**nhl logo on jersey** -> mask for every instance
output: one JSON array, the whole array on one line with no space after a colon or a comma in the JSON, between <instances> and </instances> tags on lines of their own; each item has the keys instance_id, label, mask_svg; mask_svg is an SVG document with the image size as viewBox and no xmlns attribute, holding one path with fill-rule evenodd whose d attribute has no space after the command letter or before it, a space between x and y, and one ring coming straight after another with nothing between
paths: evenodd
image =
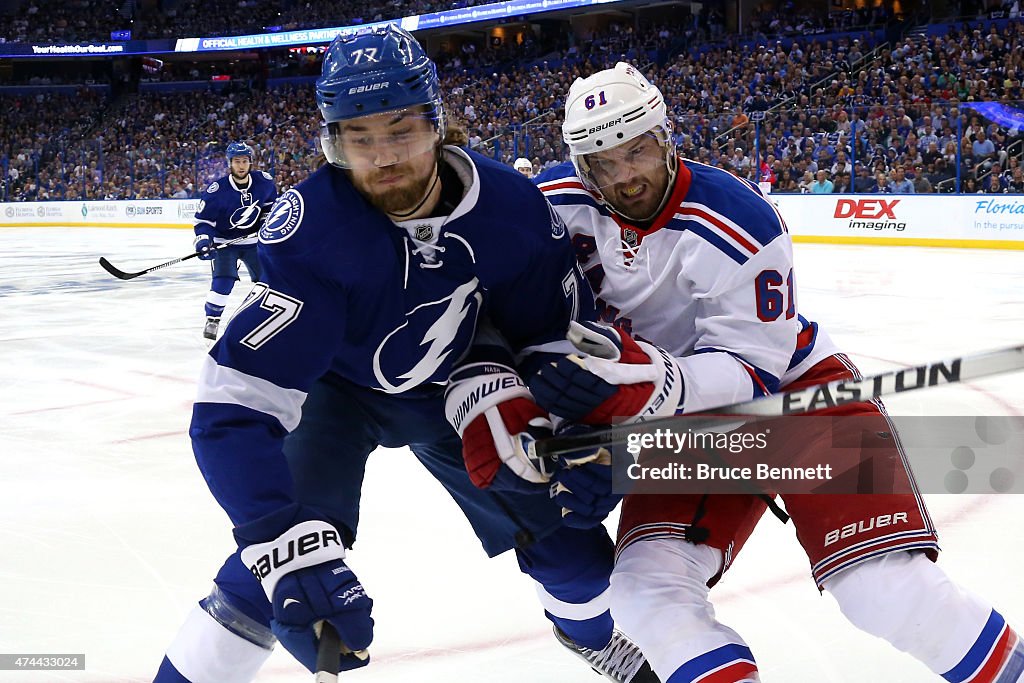
<instances>
[{"instance_id":1,"label":"nhl logo on jersey","mask_svg":"<svg viewBox=\"0 0 1024 683\"><path fill-rule=\"evenodd\" d=\"M420 241L430 241L433 236L433 226L430 224L426 224L415 227L415 238Z\"/></svg>"},{"instance_id":2,"label":"nhl logo on jersey","mask_svg":"<svg viewBox=\"0 0 1024 683\"><path fill-rule=\"evenodd\" d=\"M264 224L259 233L259 242L266 244L271 244L284 241L293 235L297 230L301 222L304 212L304 204L302 196L295 190L291 189L284 193L271 208Z\"/></svg>"},{"instance_id":3,"label":"nhl logo on jersey","mask_svg":"<svg viewBox=\"0 0 1024 683\"><path fill-rule=\"evenodd\" d=\"M638 234L635 230L629 229L624 229L622 233L622 238L626 245L632 249L636 249L638 245Z\"/></svg>"}]
</instances>

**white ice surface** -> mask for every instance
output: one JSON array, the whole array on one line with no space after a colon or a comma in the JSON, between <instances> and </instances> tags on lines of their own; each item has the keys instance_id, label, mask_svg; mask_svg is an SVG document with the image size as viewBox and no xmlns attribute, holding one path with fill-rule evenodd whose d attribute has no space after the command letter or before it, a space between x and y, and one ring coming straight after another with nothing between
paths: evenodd
<instances>
[{"instance_id":1,"label":"white ice surface","mask_svg":"<svg viewBox=\"0 0 1024 683\"><path fill-rule=\"evenodd\" d=\"M193 260L126 283L113 279L96 265L99 255L130 271L189 253L191 236L179 230L71 229L9 229L0 231L0 653L86 653L86 672L0 673L0 683L37 681L148 682L189 607L209 590L212 576L233 545L227 519L210 496L193 460L186 433L199 363L207 348L201 337L208 265ZM454 504L405 450L379 450L368 463L359 540L349 559L375 601L376 633L371 667L343 677L353 681L597 683L599 679L558 646L511 554L488 561ZM800 311L821 324L866 372L1018 343L1024 340L1024 252L796 245ZM791 529L767 517L713 594L720 618L743 634L756 654L765 683L916 682L937 681L923 666L846 624L829 598L818 595ZM988 598L1019 628L1024 624L1023 550L1019 528L1024 499L994 496L928 496L942 536L942 564L953 577ZM1024 373L957 387L919 392L888 402L895 414L954 415L1024 413ZM257 680L267 683L312 679L279 647ZM231 309L249 288L246 281L233 292Z\"/></svg>"}]
</instances>

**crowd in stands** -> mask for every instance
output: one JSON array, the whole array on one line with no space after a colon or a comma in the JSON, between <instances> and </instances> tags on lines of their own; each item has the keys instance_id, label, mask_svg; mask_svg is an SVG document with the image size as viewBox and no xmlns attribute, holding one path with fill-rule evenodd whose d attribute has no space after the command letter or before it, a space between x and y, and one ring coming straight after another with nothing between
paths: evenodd
<instances>
[{"instance_id":1,"label":"crowd in stands","mask_svg":"<svg viewBox=\"0 0 1024 683\"><path fill-rule=\"evenodd\" d=\"M661 63L645 64L645 71L666 95L676 146L685 157L726 168L753 181L770 183L774 192L954 192L958 182L962 192L1020 192L1024 115L999 122L970 107L983 102L1002 104L1011 112L1024 108L1024 22L1012 21L986 28L966 24L929 39L876 47L870 34L851 34L835 40L799 39L746 47L736 40L681 53ZM5 95L0 120L0 168L6 176L0 190L7 199L196 196L213 175L224 173L223 150L229 140L249 139L261 153L257 167L273 171L282 190L297 183L319 164L316 143L318 120L310 85L268 89L237 85L219 93L141 94L112 104L87 98L73 104L88 123L66 117L68 107L21 96L11 108ZM620 25L596 36L586 36L531 64L509 51L531 47L487 46L472 54L459 53L439 56L451 120L466 130L473 148L509 163L518 156L528 156L537 171L567 159L559 131L562 111L571 81L624 57L640 65L650 51L666 50L674 29L658 25L638 31Z\"/></svg>"},{"instance_id":2,"label":"crowd in stands","mask_svg":"<svg viewBox=\"0 0 1024 683\"><path fill-rule=\"evenodd\" d=\"M86 41L109 41L111 32L132 28L131 17L120 14L125 0L25 0L24 4L14 13L0 16L0 42L67 43Z\"/></svg>"},{"instance_id":3,"label":"crowd in stands","mask_svg":"<svg viewBox=\"0 0 1024 683\"><path fill-rule=\"evenodd\" d=\"M142 3L131 0L25 0L25 6L14 14L0 17L0 42L70 42L111 40L111 31L130 30L134 39L163 39L202 36L226 36L363 24L390 19L488 4L497 0L353 0L342 3L331 0L161 0L155 3ZM761 4L741 29L743 35L768 37L802 35L849 30L884 23L893 17L893 1L888 0L872 8L830 11L806 2L799 6L792 0ZM700 19L708 28L713 37L722 38L725 32L724 12L720 2L704 2ZM1020 0L982 0L1014 3ZM680 5L679 13L686 13L686 6Z\"/></svg>"}]
</instances>

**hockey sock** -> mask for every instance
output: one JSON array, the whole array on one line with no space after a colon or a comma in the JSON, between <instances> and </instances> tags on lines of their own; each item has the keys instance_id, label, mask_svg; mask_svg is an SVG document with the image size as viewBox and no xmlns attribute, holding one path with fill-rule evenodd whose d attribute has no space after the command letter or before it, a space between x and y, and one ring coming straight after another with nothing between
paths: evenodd
<instances>
[{"instance_id":1,"label":"hockey sock","mask_svg":"<svg viewBox=\"0 0 1024 683\"><path fill-rule=\"evenodd\" d=\"M651 538L637 541L622 550L611 578L611 609L617 625L643 651L656 674L667 683L735 683L758 680L756 663L748 646L734 630L717 621L709 596L708 580L719 571L723 558L721 550L704 545L696 545L679 538Z\"/></svg>"},{"instance_id":2,"label":"hockey sock","mask_svg":"<svg viewBox=\"0 0 1024 683\"><path fill-rule=\"evenodd\" d=\"M211 290L207 293L205 309L207 317L211 317L218 318L222 316L225 307L228 301L235 282L235 278L223 277L213 277L211 285Z\"/></svg>"},{"instance_id":3,"label":"hockey sock","mask_svg":"<svg viewBox=\"0 0 1024 683\"><path fill-rule=\"evenodd\" d=\"M923 554L903 551L870 560L853 567L826 581L824 587L837 601L844 615L858 628L890 642L896 648L912 655L951 683L1017 683L1024 671L1024 651L1016 634L989 604L951 581L942 570Z\"/></svg>"},{"instance_id":4,"label":"hockey sock","mask_svg":"<svg viewBox=\"0 0 1024 683\"><path fill-rule=\"evenodd\" d=\"M269 656L275 640L268 627L256 621L227 602L226 596L217 588L192 610L168 649L153 683L249 683Z\"/></svg>"},{"instance_id":5,"label":"hockey sock","mask_svg":"<svg viewBox=\"0 0 1024 683\"><path fill-rule=\"evenodd\" d=\"M595 650L601 650L611 641L613 624L609 611L608 579L613 563L613 544L603 526L585 530L563 527L548 536L517 552L521 570L536 581L537 594L547 616L577 645Z\"/></svg>"},{"instance_id":6,"label":"hockey sock","mask_svg":"<svg viewBox=\"0 0 1024 683\"><path fill-rule=\"evenodd\" d=\"M1024 680L1024 643L998 612L992 610L984 628L962 660L953 668L943 674L943 678L951 683L961 683L966 680L975 683L1017 683Z\"/></svg>"}]
</instances>

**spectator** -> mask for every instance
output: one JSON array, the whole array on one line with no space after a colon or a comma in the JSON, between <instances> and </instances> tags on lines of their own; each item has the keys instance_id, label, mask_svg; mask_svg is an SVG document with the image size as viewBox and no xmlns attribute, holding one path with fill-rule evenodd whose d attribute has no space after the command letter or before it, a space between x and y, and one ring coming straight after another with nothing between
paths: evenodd
<instances>
[{"instance_id":1,"label":"spectator","mask_svg":"<svg viewBox=\"0 0 1024 683\"><path fill-rule=\"evenodd\" d=\"M985 193L996 194L1001 194L1005 192L1005 189L1001 181L1000 177L994 174L990 174L984 183L985 187Z\"/></svg>"},{"instance_id":2,"label":"spectator","mask_svg":"<svg viewBox=\"0 0 1024 683\"><path fill-rule=\"evenodd\" d=\"M977 161L983 169L988 170L992 165L998 156L993 142L988 139L983 129L977 131L976 137L971 145L971 151Z\"/></svg>"},{"instance_id":3,"label":"spectator","mask_svg":"<svg viewBox=\"0 0 1024 683\"><path fill-rule=\"evenodd\" d=\"M1013 170L1006 184L1006 192L1014 194L1024 194L1024 172L1020 166L1016 166Z\"/></svg>"},{"instance_id":4,"label":"spectator","mask_svg":"<svg viewBox=\"0 0 1024 683\"><path fill-rule=\"evenodd\" d=\"M889 192L895 194L913 194L915 190L913 182L906 178L904 170L902 166L897 166L893 172L893 179L889 184Z\"/></svg>"},{"instance_id":5,"label":"spectator","mask_svg":"<svg viewBox=\"0 0 1024 683\"><path fill-rule=\"evenodd\" d=\"M848 173L843 172L838 175L833 187L832 193L841 194L847 194L851 192L850 181L850 177Z\"/></svg>"},{"instance_id":6,"label":"spectator","mask_svg":"<svg viewBox=\"0 0 1024 683\"><path fill-rule=\"evenodd\" d=\"M926 176L924 172L924 166L921 164L917 164L913 170L913 176L912 180L913 184L913 190L915 194L927 194L935 192L932 184Z\"/></svg>"},{"instance_id":7,"label":"spectator","mask_svg":"<svg viewBox=\"0 0 1024 683\"><path fill-rule=\"evenodd\" d=\"M811 184L810 189L810 193L815 194L829 194L833 192L834 188L834 183L828 179L828 173L824 170L818 170L816 177L816 181Z\"/></svg>"},{"instance_id":8,"label":"spectator","mask_svg":"<svg viewBox=\"0 0 1024 683\"><path fill-rule=\"evenodd\" d=\"M875 174L875 182L868 191L870 193L891 193L891 184L888 180L884 172L879 172Z\"/></svg>"}]
</instances>

